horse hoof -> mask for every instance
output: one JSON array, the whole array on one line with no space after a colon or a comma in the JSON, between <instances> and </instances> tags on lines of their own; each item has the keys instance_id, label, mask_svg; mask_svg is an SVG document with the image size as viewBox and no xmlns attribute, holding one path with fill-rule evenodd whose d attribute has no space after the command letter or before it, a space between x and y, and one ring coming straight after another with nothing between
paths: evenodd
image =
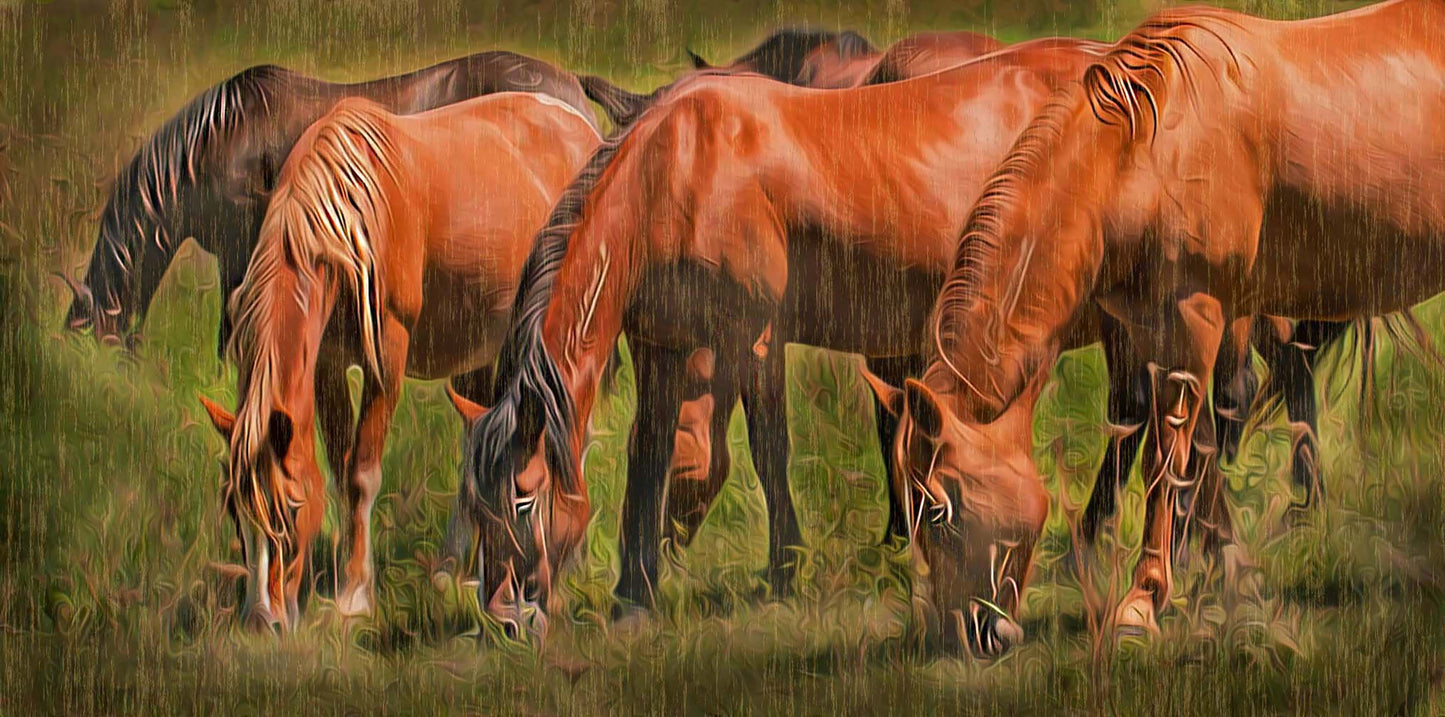
<instances>
[{"instance_id":1,"label":"horse hoof","mask_svg":"<svg viewBox=\"0 0 1445 717\"><path fill-rule=\"evenodd\" d=\"M358 588L358 589L343 591L343 598L337 602L338 610L343 617L366 617L372 614L372 606L366 590Z\"/></svg>"},{"instance_id":2,"label":"horse hoof","mask_svg":"<svg viewBox=\"0 0 1445 717\"><path fill-rule=\"evenodd\" d=\"M1159 631L1152 594L1136 586L1125 597L1116 610L1115 621L1115 632L1118 637L1152 637L1158 635Z\"/></svg>"},{"instance_id":3,"label":"horse hoof","mask_svg":"<svg viewBox=\"0 0 1445 717\"><path fill-rule=\"evenodd\" d=\"M651 615L650 611L639 605L624 600L617 603L612 612L612 622L611 631L620 634L629 634L639 630L651 621Z\"/></svg>"}]
</instances>

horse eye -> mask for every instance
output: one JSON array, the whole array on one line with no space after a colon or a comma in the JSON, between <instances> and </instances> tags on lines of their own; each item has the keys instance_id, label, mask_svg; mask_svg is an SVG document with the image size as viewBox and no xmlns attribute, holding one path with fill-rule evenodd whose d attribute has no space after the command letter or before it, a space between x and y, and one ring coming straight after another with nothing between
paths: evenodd
<instances>
[{"instance_id":1,"label":"horse eye","mask_svg":"<svg viewBox=\"0 0 1445 717\"><path fill-rule=\"evenodd\" d=\"M518 517L526 516L531 513L535 506L537 499L537 495L531 495L527 496L519 496L514 501L514 509Z\"/></svg>"}]
</instances>

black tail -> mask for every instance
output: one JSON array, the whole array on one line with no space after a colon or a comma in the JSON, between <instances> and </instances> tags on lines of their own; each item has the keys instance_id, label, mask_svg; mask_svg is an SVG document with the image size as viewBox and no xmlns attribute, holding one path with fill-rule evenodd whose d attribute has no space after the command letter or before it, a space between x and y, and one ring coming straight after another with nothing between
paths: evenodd
<instances>
[{"instance_id":1,"label":"black tail","mask_svg":"<svg viewBox=\"0 0 1445 717\"><path fill-rule=\"evenodd\" d=\"M654 102L654 96L637 94L625 90L597 76L586 75L579 77L584 93L592 100L601 106L614 126L620 129L630 125Z\"/></svg>"}]
</instances>

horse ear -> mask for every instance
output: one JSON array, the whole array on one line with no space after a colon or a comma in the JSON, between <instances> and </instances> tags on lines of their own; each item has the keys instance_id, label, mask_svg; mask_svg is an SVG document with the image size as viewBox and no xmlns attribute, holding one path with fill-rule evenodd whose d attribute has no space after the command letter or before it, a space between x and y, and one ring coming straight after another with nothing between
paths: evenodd
<instances>
[{"instance_id":1,"label":"horse ear","mask_svg":"<svg viewBox=\"0 0 1445 717\"><path fill-rule=\"evenodd\" d=\"M859 372L873 392L878 402L889 413L896 418L900 417L904 409L904 392L888 383L871 372L867 367L865 362L860 362Z\"/></svg>"},{"instance_id":2,"label":"horse ear","mask_svg":"<svg viewBox=\"0 0 1445 717\"><path fill-rule=\"evenodd\" d=\"M490 410L458 394L450 384L446 384L446 394L469 430L474 425Z\"/></svg>"},{"instance_id":3,"label":"horse ear","mask_svg":"<svg viewBox=\"0 0 1445 717\"><path fill-rule=\"evenodd\" d=\"M944 414L938 397L923 383L914 379L907 379L904 390L906 410L916 429L929 439L936 441L941 437L944 424Z\"/></svg>"},{"instance_id":4,"label":"horse ear","mask_svg":"<svg viewBox=\"0 0 1445 717\"><path fill-rule=\"evenodd\" d=\"M200 402L203 406L216 430L229 441L233 431L235 422L234 416L219 405L202 396L198 396Z\"/></svg>"},{"instance_id":5,"label":"horse ear","mask_svg":"<svg viewBox=\"0 0 1445 717\"><path fill-rule=\"evenodd\" d=\"M268 437L272 451L278 460L285 460L294 436L294 423L289 415L280 409L272 411L269 421L268 432Z\"/></svg>"},{"instance_id":6,"label":"horse ear","mask_svg":"<svg viewBox=\"0 0 1445 717\"><path fill-rule=\"evenodd\" d=\"M689 60L692 64L694 68L699 70L712 69L712 65L689 48L685 48L685 51Z\"/></svg>"}]
</instances>

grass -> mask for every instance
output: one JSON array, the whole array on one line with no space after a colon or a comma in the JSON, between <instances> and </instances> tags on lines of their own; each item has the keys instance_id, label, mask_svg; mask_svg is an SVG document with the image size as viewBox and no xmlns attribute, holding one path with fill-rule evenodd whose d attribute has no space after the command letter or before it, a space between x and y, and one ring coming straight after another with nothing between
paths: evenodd
<instances>
[{"instance_id":1,"label":"grass","mask_svg":"<svg viewBox=\"0 0 1445 717\"><path fill-rule=\"evenodd\" d=\"M808 546L797 596L782 602L759 600L765 552L762 501L739 412L728 432L735 472L692 548L663 570L659 613L629 633L608 625L632 388L625 370L617 394L600 405L586 471L596 512L585 554L563 577L569 607L543 652L478 640L474 601L427 579L455 487L460 428L437 384L408 383L386 456L384 494L377 507L378 615L343 625L329 602L334 570L329 528L303 626L281 640L248 635L234 626L239 584L223 567L240 556L217 499L224 449L193 398L198 392L233 404L234 373L217 360L213 335L220 305L211 259L188 248L168 276L132 355L60 331L65 291L47 272L83 268L109 179L145 135L191 95L245 65L273 61L335 78L360 79L498 45L645 88L661 81L688 43L708 57L728 57L773 25L800 22L857 28L880 43L926 28L974 28L1012 39L1053 32L1116 37L1147 10L1129 2L1096 1L1084 11L1040 0L1027 13L987 3L691 2L552 0L526 5L409 0L369 3L269 0L238 8L180 0L40 3L0 1L0 449L0 714L245 711L562 713L921 712L1439 714L1445 615L1440 584L1445 557L1440 374L1384 342L1375 372L1382 391L1361 407L1356 355L1332 348L1320 367L1323 460L1329 499L1299 525L1286 525L1289 429L1278 414L1254 424L1228 481L1242 545L1257 567L1226 592L1199 558L1180 576L1179 599L1163 621L1165 639L1114 647L1097 626L1124 587L1139 535L1140 493L1136 485L1123 501L1124 519L1090 562L1079 561L1070 530L1103 451L1103 362L1096 347L1064 355L1038 408L1035 455L1056 499L1023 611L1028 641L997 664L921 657L908 647L908 555L874 545L884 523L881 472L868 395L847 356L790 348L791 479ZM1319 13L1333 5L1253 2L1248 9L1286 16ZM1442 308L1423 307L1427 325L1440 326Z\"/></svg>"}]
</instances>

